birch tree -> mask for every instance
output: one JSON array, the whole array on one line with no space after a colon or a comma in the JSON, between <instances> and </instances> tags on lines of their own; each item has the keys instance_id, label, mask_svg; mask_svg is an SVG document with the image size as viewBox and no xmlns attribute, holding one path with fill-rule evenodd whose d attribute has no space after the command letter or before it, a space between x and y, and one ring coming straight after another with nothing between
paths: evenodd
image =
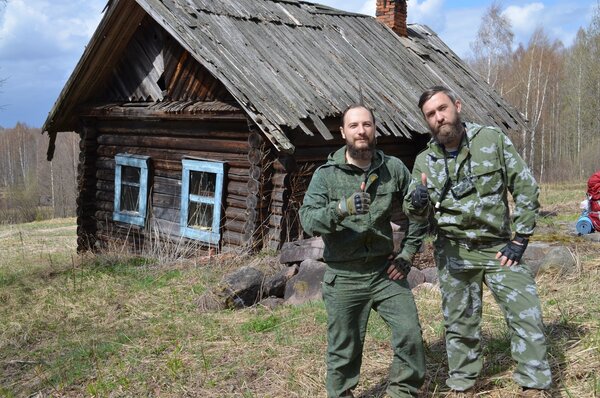
<instances>
[{"instance_id":1,"label":"birch tree","mask_svg":"<svg viewBox=\"0 0 600 398\"><path fill-rule=\"evenodd\" d=\"M504 89L500 78L502 69L505 67L512 51L512 46L514 35L510 22L506 16L502 15L501 3L495 0L486 10L483 16L474 42L470 43L474 56L472 64L473 68L484 78L486 82L503 94Z\"/></svg>"}]
</instances>

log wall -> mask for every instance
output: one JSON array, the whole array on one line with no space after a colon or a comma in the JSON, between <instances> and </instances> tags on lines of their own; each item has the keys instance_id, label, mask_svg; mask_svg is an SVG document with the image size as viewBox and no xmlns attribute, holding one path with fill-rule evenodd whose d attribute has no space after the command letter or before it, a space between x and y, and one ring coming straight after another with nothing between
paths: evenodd
<instances>
[{"instance_id":1,"label":"log wall","mask_svg":"<svg viewBox=\"0 0 600 398\"><path fill-rule=\"evenodd\" d=\"M108 247L116 241L126 241L131 246L138 249L150 237L154 238L157 234L172 239L179 239L179 224L181 193L182 158L188 157L227 162L224 193L222 228L222 241L225 246L245 247L252 244L254 230L250 226L261 223L259 219L253 219L253 224L249 224L249 213L254 214L254 208L248 211L249 198L258 191L256 166L252 160L247 121L243 116L235 120L221 120L197 122L183 121L162 121L158 124L149 121L125 119L115 120L93 120L94 129L88 128L89 133L82 148L81 179L79 206L82 243L81 249ZM118 152L150 156L149 210L147 227L143 228L113 221L115 157ZM84 234L93 236L92 245L85 244Z\"/></svg>"}]
</instances>

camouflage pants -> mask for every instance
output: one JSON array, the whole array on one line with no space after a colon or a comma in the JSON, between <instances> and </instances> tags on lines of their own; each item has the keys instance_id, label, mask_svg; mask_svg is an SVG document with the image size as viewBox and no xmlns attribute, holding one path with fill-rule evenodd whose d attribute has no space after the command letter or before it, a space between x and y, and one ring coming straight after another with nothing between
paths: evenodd
<instances>
[{"instance_id":1,"label":"camouflage pants","mask_svg":"<svg viewBox=\"0 0 600 398\"><path fill-rule=\"evenodd\" d=\"M503 245L476 250L469 250L453 242L445 241L437 241L435 254L442 295L442 307L445 323L447 352L449 367L449 376L446 382L449 387L456 390L465 390L473 386L482 368L481 343L482 283L486 284L504 314L511 338L511 354L516 363L513 379L521 386L548 390L551 384L551 372L546 356L547 349L543 329L542 313L535 282L528 267L521 264L511 267L501 267L494 256Z\"/></svg>"},{"instance_id":2,"label":"camouflage pants","mask_svg":"<svg viewBox=\"0 0 600 398\"><path fill-rule=\"evenodd\" d=\"M393 359L389 374L388 395L393 398L417 396L417 392L424 380L425 362L421 331L414 299L406 281L391 281L381 266L377 271L338 274L328 269L324 275L323 288L323 296L327 312L328 320L327 375L326 385L328 398L340 397L344 391L355 388L358 383L367 325L371 309L376 311L391 329L392 337Z\"/></svg>"}]
</instances>

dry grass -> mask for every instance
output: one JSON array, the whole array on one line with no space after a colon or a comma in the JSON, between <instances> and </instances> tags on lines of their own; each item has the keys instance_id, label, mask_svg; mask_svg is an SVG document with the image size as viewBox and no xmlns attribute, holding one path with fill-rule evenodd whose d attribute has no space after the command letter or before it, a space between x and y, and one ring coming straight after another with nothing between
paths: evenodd
<instances>
[{"instance_id":1,"label":"dry grass","mask_svg":"<svg viewBox=\"0 0 600 398\"><path fill-rule=\"evenodd\" d=\"M326 315L321 301L296 307L286 306L271 310L259 306L238 311L200 312L194 303L198 297L219 282L222 275L242 265L261 262L268 272L273 263L270 256L241 257L229 254L172 262L167 267L157 260L125 255L75 257L74 219L0 227L0 396L7 397L216 397L220 398L255 397L324 397ZM580 262L577 274L569 277L547 274L537 277L550 344L550 355L556 387L553 392L556 397L595 397L600 394L600 300L595 293L600 282L600 245L562 234ZM490 295L486 292L483 323L485 369L477 388L478 397L512 397L518 390L510 375L513 368L503 317ZM446 375L446 362L439 291L418 288L415 292L426 344L428 367L422 397L439 397ZM389 331L376 314L370 320L366 343L361 382L354 394L363 398L383 396L387 371L391 358ZM579 188L566 195L555 187L544 192L543 206L569 212L571 203L579 204ZM561 235L562 222L553 221L555 232Z\"/></svg>"}]
</instances>

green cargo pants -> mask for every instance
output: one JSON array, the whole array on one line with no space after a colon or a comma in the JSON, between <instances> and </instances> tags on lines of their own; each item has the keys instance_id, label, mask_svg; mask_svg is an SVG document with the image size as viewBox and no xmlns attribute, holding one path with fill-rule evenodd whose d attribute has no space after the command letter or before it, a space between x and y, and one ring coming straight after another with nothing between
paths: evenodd
<instances>
[{"instance_id":1,"label":"green cargo pants","mask_svg":"<svg viewBox=\"0 0 600 398\"><path fill-rule=\"evenodd\" d=\"M393 359L389 374L389 384L387 392L393 398L416 396L418 390L424 381L425 363L422 336L414 299L406 280L390 281L382 265L371 270L351 271L341 271L328 268L324 276L323 296L327 312L328 321L327 374L326 386L328 398L336 398L342 396L343 392L354 388L358 385L364 343L370 311L374 308L391 329L391 342L393 350Z\"/></svg>"},{"instance_id":2,"label":"green cargo pants","mask_svg":"<svg viewBox=\"0 0 600 398\"><path fill-rule=\"evenodd\" d=\"M446 345L449 367L449 376L446 382L449 387L456 390L465 390L473 386L482 368L481 343L482 283L486 284L504 314L511 338L511 354L516 363L513 379L521 386L548 390L552 381L550 368L546 356L547 349L544 334L541 308L534 279L528 267L522 264L510 267L501 267L495 255L505 244L472 250L447 240L437 240L435 254L442 296L442 308L445 321L446 337Z\"/></svg>"}]
</instances>

